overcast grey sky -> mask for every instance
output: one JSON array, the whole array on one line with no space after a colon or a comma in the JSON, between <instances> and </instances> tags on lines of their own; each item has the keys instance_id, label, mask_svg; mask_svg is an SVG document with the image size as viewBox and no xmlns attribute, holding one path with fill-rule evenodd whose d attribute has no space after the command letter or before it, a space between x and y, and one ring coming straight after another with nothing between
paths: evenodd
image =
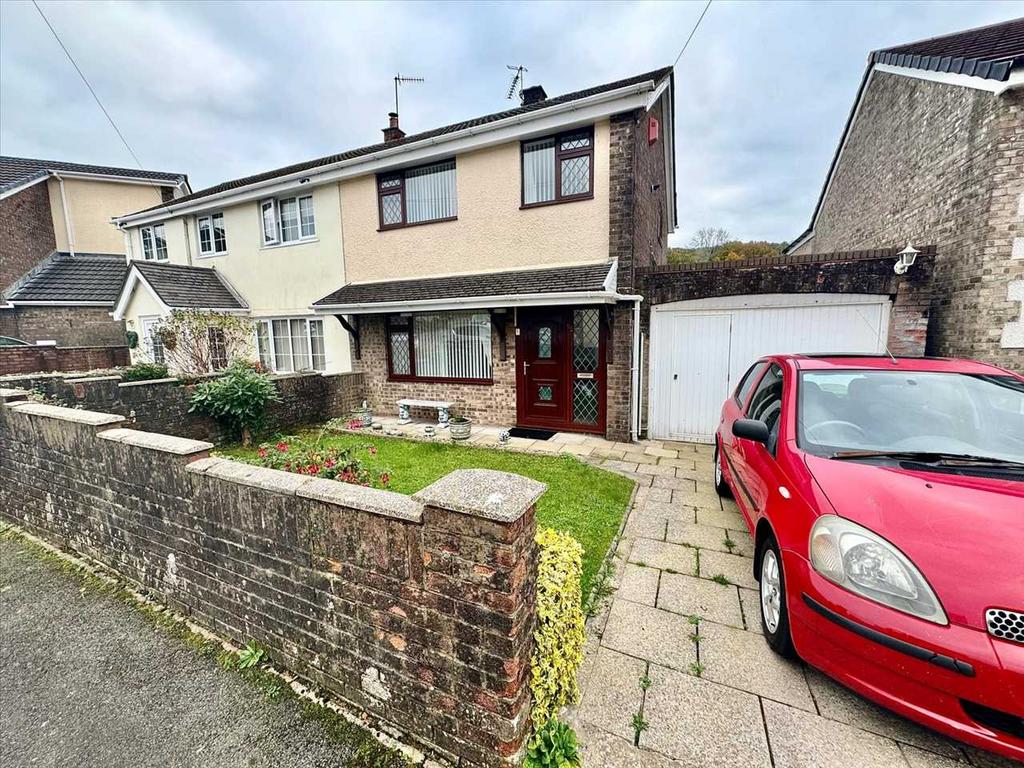
<instances>
[{"instance_id":1,"label":"overcast grey sky","mask_svg":"<svg viewBox=\"0 0 1024 768\"><path fill-rule=\"evenodd\" d=\"M704 6L704 1L669 3L517 3L135 2L44 2L40 3L146 168L187 172L194 188L379 141L393 99L392 75L398 72L426 77L426 83L402 90L402 127L412 132L507 108L508 63L528 66L528 84L542 83L550 96L671 64ZM791 240L805 228L861 77L869 50L1024 15L1024 1L952 2L743 2L715 0L677 68L677 149L680 228L671 243L682 246L699 226L723 227L741 239ZM0 153L131 167L132 161L29 1L1 0L0 5Z\"/></svg>"}]
</instances>

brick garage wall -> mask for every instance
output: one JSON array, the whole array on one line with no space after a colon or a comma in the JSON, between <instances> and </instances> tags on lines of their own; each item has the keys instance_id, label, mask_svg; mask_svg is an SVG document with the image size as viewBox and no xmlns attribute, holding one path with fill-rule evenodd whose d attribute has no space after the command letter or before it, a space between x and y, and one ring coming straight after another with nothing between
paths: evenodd
<instances>
[{"instance_id":1,"label":"brick garage wall","mask_svg":"<svg viewBox=\"0 0 1024 768\"><path fill-rule=\"evenodd\" d=\"M19 306L12 309L0 310L0 314L12 332L4 334L32 343L42 340L51 340L62 346L125 346L125 326L123 321L114 321L110 315L111 308L93 307L43 307Z\"/></svg>"},{"instance_id":2,"label":"brick garage wall","mask_svg":"<svg viewBox=\"0 0 1024 768\"><path fill-rule=\"evenodd\" d=\"M937 243L929 345L930 354L972 357L1024 371L1024 352L1001 346L1002 329L1021 317L1021 304L1010 297L1010 284L1024 279L1024 258L1012 259L1014 236L1020 236L1019 200L1024 191L1024 94L1015 90L1001 96L972 88L958 87L876 72L867 90L815 226L814 247L818 252L923 242Z\"/></svg>"},{"instance_id":3,"label":"brick garage wall","mask_svg":"<svg viewBox=\"0 0 1024 768\"><path fill-rule=\"evenodd\" d=\"M18 347L0 347L0 375L19 374L60 371L64 372L87 371L129 365L129 355L127 346L105 347L86 347L20 346Z\"/></svg>"},{"instance_id":4,"label":"brick garage wall","mask_svg":"<svg viewBox=\"0 0 1024 768\"><path fill-rule=\"evenodd\" d=\"M545 486L515 475L479 470L458 471L423 490L414 500L394 493L252 467L221 458L206 458L210 444L119 428L119 417L33 403L0 404L0 516L58 545L99 560L197 622L240 645L252 640L269 650L272 659L364 711L371 719L463 766L501 766L519 752L529 724L529 674L535 618L536 564L534 505ZM487 506L488 496L498 493L503 502Z\"/></svg>"},{"instance_id":5,"label":"brick garage wall","mask_svg":"<svg viewBox=\"0 0 1024 768\"><path fill-rule=\"evenodd\" d=\"M631 438L630 420L631 408L631 371L633 312L631 304L619 304L614 308L612 316L611 333L607 343L610 360L606 370L607 382L606 432L607 439L628 442Z\"/></svg>"},{"instance_id":6,"label":"brick garage wall","mask_svg":"<svg viewBox=\"0 0 1024 768\"><path fill-rule=\"evenodd\" d=\"M453 411L478 422L513 425L516 420L516 379L514 314L511 310L503 315L496 314L492 323L492 384L470 384L388 381L385 340L385 324L383 315L361 316L359 322L361 358L353 361L354 367L365 375L368 405L374 412L391 415L397 414L396 401L402 398L444 400L454 403ZM436 419L436 409L412 409L413 418ZM501 337L498 331L498 322L504 322L506 334L506 360L501 360Z\"/></svg>"},{"instance_id":7,"label":"brick garage wall","mask_svg":"<svg viewBox=\"0 0 1024 768\"><path fill-rule=\"evenodd\" d=\"M0 293L30 271L40 261L54 251L56 247L46 181L42 181L0 201Z\"/></svg>"},{"instance_id":8,"label":"brick garage wall","mask_svg":"<svg viewBox=\"0 0 1024 768\"><path fill-rule=\"evenodd\" d=\"M201 414L189 412L189 403L197 385L173 379L138 382L121 382L119 375L89 377L26 376L0 378L0 387L34 389L66 405L113 413L125 417L125 427L151 432L157 432L220 443L229 437L217 422ZM363 375L359 373L324 375L311 373L274 376L274 382L281 400L268 407L268 432L285 431L300 426L316 424L351 413L364 397Z\"/></svg>"}]
</instances>

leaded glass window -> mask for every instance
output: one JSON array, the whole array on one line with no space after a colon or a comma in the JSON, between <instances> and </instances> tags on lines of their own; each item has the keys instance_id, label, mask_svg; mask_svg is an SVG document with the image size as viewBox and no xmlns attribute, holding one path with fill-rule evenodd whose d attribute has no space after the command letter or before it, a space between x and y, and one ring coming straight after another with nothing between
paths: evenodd
<instances>
[{"instance_id":1,"label":"leaded glass window","mask_svg":"<svg viewBox=\"0 0 1024 768\"><path fill-rule=\"evenodd\" d=\"M579 424L596 424L598 420L599 407L598 382L594 379L578 379L573 382L573 421Z\"/></svg>"},{"instance_id":2,"label":"leaded glass window","mask_svg":"<svg viewBox=\"0 0 1024 768\"><path fill-rule=\"evenodd\" d=\"M433 380L490 381L492 377L491 340L491 319L489 313L480 311L420 313L409 316L389 316L387 323L387 334L390 353L390 376L411 377Z\"/></svg>"},{"instance_id":3,"label":"leaded glass window","mask_svg":"<svg viewBox=\"0 0 1024 768\"><path fill-rule=\"evenodd\" d=\"M386 228L453 219L457 216L456 170L455 159L377 177L381 228Z\"/></svg>"},{"instance_id":4,"label":"leaded glass window","mask_svg":"<svg viewBox=\"0 0 1024 768\"><path fill-rule=\"evenodd\" d=\"M552 355L552 329L549 327L541 327L538 331L538 358L550 359Z\"/></svg>"},{"instance_id":5,"label":"leaded glass window","mask_svg":"<svg viewBox=\"0 0 1024 768\"><path fill-rule=\"evenodd\" d=\"M574 370L578 372L593 372L597 370L599 361L600 316L598 309L578 309L574 311L573 324L573 360Z\"/></svg>"},{"instance_id":6,"label":"leaded glass window","mask_svg":"<svg viewBox=\"0 0 1024 768\"><path fill-rule=\"evenodd\" d=\"M589 128L560 135L527 141L522 143L522 174L523 206L527 206L585 198L592 196L592 181L594 146L593 130Z\"/></svg>"}]
</instances>

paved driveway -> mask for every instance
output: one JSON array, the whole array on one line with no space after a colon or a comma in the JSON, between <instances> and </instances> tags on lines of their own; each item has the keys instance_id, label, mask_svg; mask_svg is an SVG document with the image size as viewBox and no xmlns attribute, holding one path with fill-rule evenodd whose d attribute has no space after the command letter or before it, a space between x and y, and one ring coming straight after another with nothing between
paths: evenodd
<instances>
[{"instance_id":1,"label":"paved driveway","mask_svg":"<svg viewBox=\"0 0 1024 768\"><path fill-rule=\"evenodd\" d=\"M615 555L615 591L604 612L590 622L587 655L581 674L582 700L571 716L585 748L585 764L605 768L759 768L867 768L954 768L958 766L1010 766L1009 761L960 745L877 707L800 663L785 661L770 651L761 634L758 595L752 573L752 541L735 504L718 498L712 485L711 446L670 443L639 445L619 445L601 464L635 478L641 484ZM640 715L647 728L637 731L633 718Z\"/></svg>"}]
</instances>

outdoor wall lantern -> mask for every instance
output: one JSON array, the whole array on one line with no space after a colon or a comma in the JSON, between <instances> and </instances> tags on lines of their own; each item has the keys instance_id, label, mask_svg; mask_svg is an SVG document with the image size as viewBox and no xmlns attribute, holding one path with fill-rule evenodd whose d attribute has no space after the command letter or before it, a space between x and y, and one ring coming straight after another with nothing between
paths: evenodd
<instances>
[{"instance_id":1,"label":"outdoor wall lantern","mask_svg":"<svg viewBox=\"0 0 1024 768\"><path fill-rule=\"evenodd\" d=\"M920 251L916 249L908 242L907 246L897 254L899 258L894 267L895 274L901 275L906 274L910 267L914 265L916 258Z\"/></svg>"}]
</instances>

